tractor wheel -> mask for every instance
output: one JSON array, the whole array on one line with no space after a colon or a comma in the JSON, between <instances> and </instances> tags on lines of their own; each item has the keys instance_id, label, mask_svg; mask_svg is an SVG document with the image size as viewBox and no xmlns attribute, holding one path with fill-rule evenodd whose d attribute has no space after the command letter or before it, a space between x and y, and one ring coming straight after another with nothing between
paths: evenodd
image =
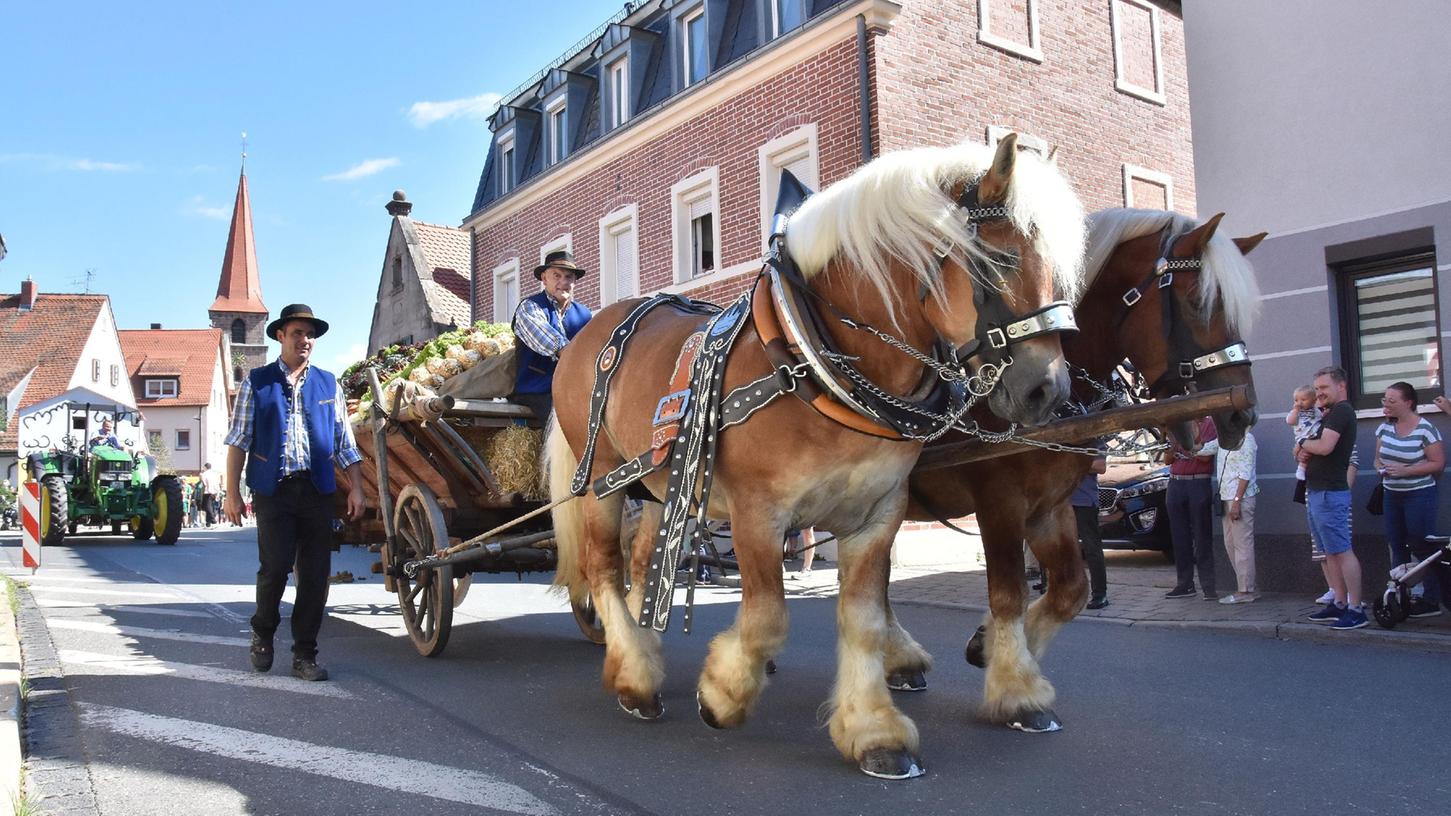
<instances>
[{"instance_id":1,"label":"tractor wheel","mask_svg":"<svg viewBox=\"0 0 1451 816\"><path fill-rule=\"evenodd\" d=\"M142 541L150 539L154 532L154 524L152 519L148 516L134 516L130 519L129 528L135 540Z\"/></svg>"},{"instance_id":2,"label":"tractor wheel","mask_svg":"<svg viewBox=\"0 0 1451 816\"><path fill-rule=\"evenodd\" d=\"M47 476L42 479L44 501L41 508L40 528L41 542L43 546L55 546L63 542L69 524L68 513L68 488L61 476Z\"/></svg>"},{"instance_id":3,"label":"tractor wheel","mask_svg":"<svg viewBox=\"0 0 1451 816\"><path fill-rule=\"evenodd\" d=\"M179 538L182 526L182 487L176 478L163 477L156 480L153 484L151 511L151 521L154 527L157 544L174 545Z\"/></svg>"}]
</instances>

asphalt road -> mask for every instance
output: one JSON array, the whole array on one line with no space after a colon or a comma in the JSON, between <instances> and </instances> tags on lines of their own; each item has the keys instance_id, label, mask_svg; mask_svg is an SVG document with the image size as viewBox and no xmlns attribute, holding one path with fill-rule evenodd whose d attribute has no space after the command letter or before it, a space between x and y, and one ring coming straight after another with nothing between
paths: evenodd
<instances>
[{"instance_id":1,"label":"asphalt road","mask_svg":"<svg viewBox=\"0 0 1451 816\"><path fill-rule=\"evenodd\" d=\"M564 603L545 591L545 576L480 577L459 610L449 647L440 658L422 659L404 636L394 602L367 568L369 553L346 548L333 563L368 580L333 588L320 658L335 679L311 685L287 677L285 624L272 674L250 673L245 652L256 554L252 530L188 534L172 549L105 536L84 536L45 553L45 566L29 582L65 670L97 804L103 814L685 813L972 814L1214 814L1446 813L1451 805L1451 775L1445 772L1451 662L1443 656L1389 649L1278 641L1222 633L1152 630L1080 622L1065 629L1044 663L1058 688L1062 733L1026 736L978 720L982 676L960 659L976 613L909 604L911 583L893 585L899 617L939 660L928 692L896 698L921 729L927 777L900 783L866 778L835 753L819 717L834 671L834 600L791 599L792 630L777 673L749 724L735 732L712 732L695 715L692 690L710 635L729 624L736 591L708 589L693 635L667 635L666 718L640 723L619 711L598 683L602 650L582 639ZM20 579L18 540L0 533L0 563Z\"/></svg>"}]
</instances>

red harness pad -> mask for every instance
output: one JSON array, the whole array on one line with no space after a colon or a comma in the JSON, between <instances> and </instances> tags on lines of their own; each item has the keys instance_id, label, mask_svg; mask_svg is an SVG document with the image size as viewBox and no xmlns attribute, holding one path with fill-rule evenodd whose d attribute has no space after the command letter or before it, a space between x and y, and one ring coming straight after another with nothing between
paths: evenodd
<instances>
[{"instance_id":1,"label":"red harness pad","mask_svg":"<svg viewBox=\"0 0 1451 816\"><path fill-rule=\"evenodd\" d=\"M687 411L691 399L690 378L694 363L705 341L706 335L703 330L689 336L684 343L677 359L668 392L657 404L653 422L654 428L651 445L653 451L652 464L658 466L664 462L672 443L679 433L680 421Z\"/></svg>"}]
</instances>

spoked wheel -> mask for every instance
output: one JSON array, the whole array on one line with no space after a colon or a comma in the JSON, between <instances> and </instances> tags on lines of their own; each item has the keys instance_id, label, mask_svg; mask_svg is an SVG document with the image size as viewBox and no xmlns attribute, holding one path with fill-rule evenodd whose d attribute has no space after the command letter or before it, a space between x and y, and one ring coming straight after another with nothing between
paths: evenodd
<instances>
[{"instance_id":1,"label":"spoked wheel","mask_svg":"<svg viewBox=\"0 0 1451 816\"><path fill-rule=\"evenodd\" d=\"M454 587L453 568L449 566L420 571L411 579L402 570L404 563L422 558L447 548L448 542L445 519L435 494L426 486L416 483L406 486L400 493L394 515L397 551L394 555L395 581L400 608L409 635L419 653L426 657L435 657L443 651L450 633L454 603Z\"/></svg>"},{"instance_id":2,"label":"spoked wheel","mask_svg":"<svg viewBox=\"0 0 1451 816\"><path fill-rule=\"evenodd\" d=\"M606 641L603 625L596 612L591 596L586 594L582 601L578 603L571 601L571 608L578 627L587 639L598 645L604 645Z\"/></svg>"}]
</instances>

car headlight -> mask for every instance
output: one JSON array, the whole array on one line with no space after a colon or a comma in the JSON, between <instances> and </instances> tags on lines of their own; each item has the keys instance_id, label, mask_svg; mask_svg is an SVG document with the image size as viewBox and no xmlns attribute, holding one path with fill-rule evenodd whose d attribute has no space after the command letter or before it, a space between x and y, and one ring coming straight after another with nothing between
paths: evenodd
<instances>
[{"instance_id":1,"label":"car headlight","mask_svg":"<svg viewBox=\"0 0 1451 816\"><path fill-rule=\"evenodd\" d=\"M1136 529L1140 532L1146 532L1152 529L1155 523L1157 516L1157 508L1150 508L1136 514L1131 518Z\"/></svg>"},{"instance_id":2,"label":"car headlight","mask_svg":"<svg viewBox=\"0 0 1451 816\"><path fill-rule=\"evenodd\" d=\"M1129 487L1121 489L1120 498L1133 498L1165 491L1169 481L1168 477L1157 477Z\"/></svg>"}]
</instances>

